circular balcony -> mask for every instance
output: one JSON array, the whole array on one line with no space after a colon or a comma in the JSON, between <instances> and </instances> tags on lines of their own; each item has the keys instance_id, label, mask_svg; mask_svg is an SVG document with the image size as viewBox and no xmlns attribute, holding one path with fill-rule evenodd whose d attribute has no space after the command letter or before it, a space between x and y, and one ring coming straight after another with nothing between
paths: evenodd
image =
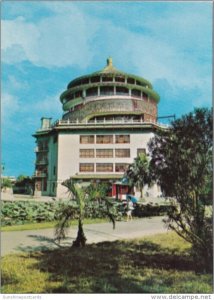
<instances>
[{"instance_id":1,"label":"circular balcony","mask_svg":"<svg viewBox=\"0 0 214 300\"><path fill-rule=\"evenodd\" d=\"M102 115L130 114L135 115L145 114L155 119L157 114L157 104L159 100L159 96L153 89L151 83L143 78L125 73L118 70L113 66L111 59L107 59L107 66L102 70L76 79L70 82L66 91L61 94L60 99L63 105L63 109L66 113L64 114L63 119L69 118L71 121L80 120L88 120L92 117Z\"/></svg>"}]
</instances>

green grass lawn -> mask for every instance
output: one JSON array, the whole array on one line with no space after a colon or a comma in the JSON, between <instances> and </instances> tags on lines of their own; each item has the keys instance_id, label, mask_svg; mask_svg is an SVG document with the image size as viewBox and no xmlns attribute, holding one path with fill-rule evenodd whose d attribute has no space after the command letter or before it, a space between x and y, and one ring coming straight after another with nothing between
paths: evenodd
<instances>
[{"instance_id":1,"label":"green grass lawn","mask_svg":"<svg viewBox=\"0 0 214 300\"><path fill-rule=\"evenodd\" d=\"M50 228L54 228L56 224L57 223L53 221L51 222L32 223L30 223L19 225L15 225L3 226L1 227L1 231L14 231L33 230ZM109 220L108 219L104 219L98 218L97 219L93 218L90 219L84 219L84 224L94 224L98 223L109 222ZM78 221L77 220L73 220L72 222L71 220L71 225L77 225L78 223Z\"/></svg>"},{"instance_id":2,"label":"green grass lawn","mask_svg":"<svg viewBox=\"0 0 214 300\"><path fill-rule=\"evenodd\" d=\"M189 254L190 245L184 241L174 233L169 233L165 234L161 234L141 239L117 241L113 242L104 242L88 245L83 249L65 248L44 252L22 253L3 257L2 262L2 292L7 293L106 293L212 293L212 276L208 274L198 275L194 273L194 265Z\"/></svg>"}]
</instances>

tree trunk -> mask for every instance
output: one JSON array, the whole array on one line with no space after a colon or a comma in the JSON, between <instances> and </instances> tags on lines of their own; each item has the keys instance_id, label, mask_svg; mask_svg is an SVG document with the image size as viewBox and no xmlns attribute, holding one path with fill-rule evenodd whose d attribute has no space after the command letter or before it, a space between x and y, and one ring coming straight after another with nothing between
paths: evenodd
<instances>
[{"instance_id":1,"label":"tree trunk","mask_svg":"<svg viewBox=\"0 0 214 300\"><path fill-rule=\"evenodd\" d=\"M83 219L79 218L78 228L78 232L76 240L73 242L72 246L75 247L84 247L86 243L86 239L87 240L84 233L83 229L83 225L82 220Z\"/></svg>"},{"instance_id":2,"label":"tree trunk","mask_svg":"<svg viewBox=\"0 0 214 300\"><path fill-rule=\"evenodd\" d=\"M140 186L141 200L143 197L143 188L144 187Z\"/></svg>"}]
</instances>

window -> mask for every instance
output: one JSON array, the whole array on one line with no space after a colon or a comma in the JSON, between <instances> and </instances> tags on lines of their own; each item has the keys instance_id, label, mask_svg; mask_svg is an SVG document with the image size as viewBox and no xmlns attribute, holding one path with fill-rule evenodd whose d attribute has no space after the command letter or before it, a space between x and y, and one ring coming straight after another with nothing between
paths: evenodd
<instances>
[{"instance_id":1,"label":"window","mask_svg":"<svg viewBox=\"0 0 214 300\"><path fill-rule=\"evenodd\" d=\"M80 138L80 144L93 144L94 142L94 136L92 135L81 135Z\"/></svg>"},{"instance_id":2,"label":"window","mask_svg":"<svg viewBox=\"0 0 214 300\"><path fill-rule=\"evenodd\" d=\"M125 78L123 77L116 76L115 79L116 82L125 82Z\"/></svg>"},{"instance_id":3,"label":"window","mask_svg":"<svg viewBox=\"0 0 214 300\"><path fill-rule=\"evenodd\" d=\"M115 166L115 172L119 172L124 173L128 168L129 164L123 163L116 163Z\"/></svg>"},{"instance_id":4,"label":"window","mask_svg":"<svg viewBox=\"0 0 214 300\"><path fill-rule=\"evenodd\" d=\"M113 135L97 135L96 139L96 143L99 144L112 144L113 142Z\"/></svg>"},{"instance_id":5,"label":"window","mask_svg":"<svg viewBox=\"0 0 214 300\"><path fill-rule=\"evenodd\" d=\"M139 149L141 148L137 149L137 156L138 156L143 153L146 154L146 149L144 148Z\"/></svg>"},{"instance_id":6,"label":"window","mask_svg":"<svg viewBox=\"0 0 214 300\"><path fill-rule=\"evenodd\" d=\"M79 91L75 93L75 97L77 98L78 97L82 97L82 91Z\"/></svg>"},{"instance_id":7,"label":"window","mask_svg":"<svg viewBox=\"0 0 214 300\"><path fill-rule=\"evenodd\" d=\"M86 90L86 95L87 97L92 96L97 96L98 94L98 92L97 87L93 87Z\"/></svg>"},{"instance_id":8,"label":"window","mask_svg":"<svg viewBox=\"0 0 214 300\"><path fill-rule=\"evenodd\" d=\"M113 95L114 93L114 87L112 86L113 87L109 86L101 86L100 89L100 95Z\"/></svg>"},{"instance_id":9,"label":"window","mask_svg":"<svg viewBox=\"0 0 214 300\"><path fill-rule=\"evenodd\" d=\"M131 91L131 95L137 97L141 97L141 91L134 89Z\"/></svg>"},{"instance_id":10,"label":"window","mask_svg":"<svg viewBox=\"0 0 214 300\"><path fill-rule=\"evenodd\" d=\"M129 91L126 87L122 87L118 86L116 88L116 94L121 95L126 95L130 92Z\"/></svg>"},{"instance_id":11,"label":"window","mask_svg":"<svg viewBox=\"0 0 214 300\"><path fill-rule=\"evenodd\" d=\"M113 156L113 149L97 149L96 152L96 157L99 158L112 158Z\"/></svg>"},{"instance_id":12,"label":"window","mask_svg":"<svg viewBox=\"0 0 214 300\"><path fill-rule=\"evenodd\" d=\"M148 100L148 95L147 94L143 92L143 99Z\"/></svg>"},{"instance_id":13,"label":"window","mask_svg":"<svg viewBox=\"0 0 214 300\"><path fill-rule=\"evenodd\" d=\"M93 158L94 156L94 149L80 149L79 156L81 158Z\"/></svg>"},{"instance_id":14,"label":"window","mask_svg":"<svg viewBox=\"0 0 214 300\"><path fill-rule=\"evenodd\" d=\"M81 84L88 84L89 83L89 79L87 78L85 78L81 80ZM80 83L79 82L79 84L80 84Z\"/></svg>"},{"instance_id":15,"label":"window","mask_svg":"<svg viewBox=\"0 0 214 300\"><path fill-rule=\"evenodd\" d=\"M79 167L79 171L82 172L94 172L94 164L92 163L80 163Z\"/></svg>"},{"instance_id":16,"label":"window","mask_svg":"<svg viewBox=\"0 0 214 300\"><path fill-rule=\"evenodd\" d=\"M136 81L132 78L127 78L127 83L130 84L134 84L135 82Z\"/></svg>"},{"instance_id":17,"label":"window","mask_svg":"<svg viewBox=\"0 0 214 300\"><path fill-rule=\"evenodd\" d=\"M70 100L74 99L74 93L69 93L66 98L66 102Z\"/></svg>"},{"instance_id":18,"label":"window","mask_svg":"<svg viewBox=\"0 0 214 300\"><path fill-rule=\"evenodd\" d=\"M99 172L113 172L113 164L111 163L97 163L96 166L96 171Z\"/></svg>"},{"instance_id":19,"label":"window","mask_svg":"<svg viewBox=\"0 0 214 300\"><path fill-rule=\"evenodd\" d=\"M56 166L54 166L53 171L53 175L56 175Z\"/></svg>"},{"instance_id":20,"label":"window","mask_svg":"<svg viewBox=\"0 0 214 300\"><path fill-rule=\"evenodd\" d=\"M112 82L113 81L113 77L107 77L109 76L104 77L103 75L102 80L104 82Z\"/></svg>"},{"instance_id":21,"label":"window","mask_svg":"<svg viewBox=\"0 0 214 300\"><path fill-rule=\"evenodd\" d=\"M98 76L94 76L96 77L91 77L91 83L101 82L100 81L100 77Z\"/></svg>"},{"instance_id":22,"label":"window","mask_svg":"<svg viewBox=\"0 0 214 300\"><path fill-rule=\"evenodd\" d=\"M115 149L115 157L130 157L130 149Z\"/></svg>"},{"instance_id":23,"label":"window","mask_svg":"<svg viewBox=\"0 0 214 300\"><path fill-rule=\"evenodd\" d=\"M116 143L130 143L130 135L116 135Z\"/></svg>"}]
</instances>

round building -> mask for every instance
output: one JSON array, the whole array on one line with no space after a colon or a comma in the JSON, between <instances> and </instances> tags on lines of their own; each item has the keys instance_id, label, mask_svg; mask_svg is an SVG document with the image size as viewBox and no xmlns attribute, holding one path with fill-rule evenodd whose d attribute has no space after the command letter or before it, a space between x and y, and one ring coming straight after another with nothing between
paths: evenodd
<instances>
[{"instance_id":1,"label":"round building","mask_svg":"<svg viewBox=\"0 0 214 300\"><path fill-rule=\"evenodd\" d=\"M62 93L60 97L65 113L63 116L63 120L69 120L73 122L77 121L82 122L86 121L90 122L97 121L111 121L124 119L128 121L132 120L137 121L156 122L157 114L157 104L159 100L159 95L154 91L150 82L140 77L122 72L113 67L112 58L108 58L106 67L100 71L74 79L67 85L67 90Z\"/></svg>"},{"instance_id":2,"label":"round building","mask_svg":"<svg viewBox=\"0 0 214 300\"><path fill-rule=\"evenodd\" d=\"M68 196L66 189L62 184L64 180L71 178L85 183L105 181L113 187L111 193L115 197L115 184L119 183L128 167L140 153L148 153L148 142L153 136L156 129L160 127L157 121L157 107L159 100L159 95L154 91L151 83L143 78L117 70L113 65L112 59L108 57L106 66L100 71L76 78L69 83L66 89L60 96L63 112L62 118L51 124L51 118L42 117L41 127L33 135L36 139L35 183L35 194L63 198ZM156 197L160 192L156 185L150 189L146 189L146 193ZM122 194L127 193L124 189Z\"/></svg>"}]
</instances>

